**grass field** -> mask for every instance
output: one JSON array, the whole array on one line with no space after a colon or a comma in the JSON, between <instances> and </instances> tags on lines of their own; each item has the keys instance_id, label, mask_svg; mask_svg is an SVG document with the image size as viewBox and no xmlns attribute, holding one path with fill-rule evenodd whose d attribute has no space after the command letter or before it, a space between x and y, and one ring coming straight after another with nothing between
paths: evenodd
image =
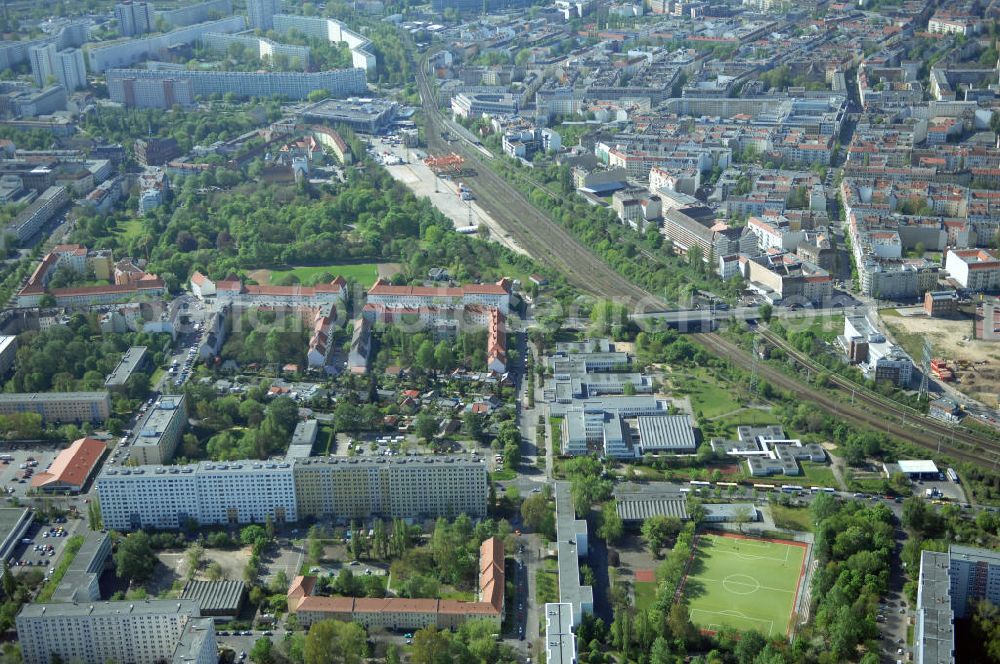
<instances>
[{"instance_id":1,"label":"grass field","mask_svg":"<svg viewBox=\"0 0 1000 664\"><path fill-rule=\"evenodd\" d=\"M812 532L812 521L808 509L804 508L795 508L772 504L770 507L772 517L777 527L791 530L795 530L808 532Z\"/></svg>"},{"instance_id":2,"label":"grass field","mask_svg":"<svg viewBox=\"0 0 1000 664\"><path fill-rule=\"evenodd\" d=\"M657 587L654 582L644 581L636 581L634 584L635 606L637 610L641 611L651 606L654 601Z\"/></svg>"},{"instance_id":3,"label":"grass field","mask_svg":"<svg viewBox=\"0 0 1000 664\"><path fill-rule=\"evenodd\" d=\"M377 263L364 263L362 264L336 264L316 266L306 266L272 269L253 270L252 276L262 284L269 285L280 282L289 276L295 276L301 284L309 285L313 283L317 277L324 273L328 273L335 276L342 276L346 279L353 277L362 287L369 288L377 278Z\"/></svg>"},{"instance_id":4,"label":"grass field","mask_svg":"<svg viewBox=\"0 0 1000 664\"><path fill-rule=\"evenodd\" d=\"M698 370L682 378L675 373L670 379L679 393L689 395L695 412L706 418L711 418L726 414L739 409L740 405L731 395L729 389L718 381L706 371Z\"/></svg>"},{"instance_id":5,"label":"grass field","mask_svg":"<svg viewBox=\"0 0 1000 664\"><path fill-rule=\"evenodd\" d=\"M738 538L733 536L703 535L698 540L695 560L684 584L684 596L688 599L690 618L695 625L709 631L717 631L725 625L742 630L757 630L768 638L787 634L801 580L805 548L795 543Z\"/></svg>"},{"instance_id":6,"label":"grass field","mask_svg":"<svg viewBox=\"0 0 1000 664\"><path fill-rule=\"evenodd\" d=\"M126 244L132 240L141 236L143 232L142 221L138 219L132 219L119 224L114 232L118 239L122 244Z\"/></svg>"}]
</instances>

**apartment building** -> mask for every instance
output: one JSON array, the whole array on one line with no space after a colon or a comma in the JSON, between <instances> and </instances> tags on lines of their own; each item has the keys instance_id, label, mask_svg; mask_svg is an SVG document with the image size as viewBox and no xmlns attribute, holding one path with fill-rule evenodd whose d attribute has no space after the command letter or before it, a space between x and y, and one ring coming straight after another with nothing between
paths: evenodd
<instances>
[{"instance_id":1,"label":"apartment building","mask_svg":"<svg viewBox=\"0 0 1000 664\"><path fill-rule=\"evenodd\" d=\"M231 93L239 97L279 97L298 100L306 99L310 92L319 89L327 90L332 96L343 97L367 92L366 77L364 69L355 68L310 73L300 72L276 72L260 71L250 72L150 70L138 69L109 69L107 73L108 91L112 100L129 106L152 108L168 108L169 95L175 95L174 104L190 104L190 95L199 96L222 95Z\"/></svg>"},{"instance_id":2,"label":"apartment building","mask_svg":"<svg viewBox=\"0 0 1000 664\"><path fill-rule=\"evenodd\" d=\"M378 627L393 630L409 629L414 630L430 626L446 629L456 628L469 619L488 619L499 629L504 613L504 600L505 580L503 543L498 538L489 538L482 543L480 551L478 600L474 602L457 600L391 598L378 599L317 596L313 594L317 579L312 576L299 576L294 579L287 593L289 613L296 615L300 624L306 627L319 620L335 619L359 623L367 628Z\"/></svg>"},{"instance_id":3,"label":"apartment building","mask_svg":"<svg viewBox=\"0 0 1000 664\"><path fill-rule=\"evenodd\" d=\"M420 456L388 458L308 458L282 462L246 460L226 463L208 462L184 466L151 466L107 468L95 481L105 526L124 532L141 528L178 529L189 519L203 525L262 523L269 517L277 523L294 522L304 517L350 519L376 516L410 518L467 515L476 518L486 515L487 473L485 464L476 459Z\"/></svg>"},{"instance_id":4,"label":"apartment building","mask_svg":"<svg viewBox=\"0 0 1000 664\"><path fill-rule=\"evenodd\" d=\"M313 458L297 460L294 465L295 491L299 517L330 518L347 520L374 516L412 518L431 516L456 516L464 513L475 519L486 515L487 476L485 464L474 458L412 456L383 458Z\"/></svg>"},{"instance_id":5,"label":"apartment building","mask_svg":"<svg viewBox=\"0 0 1000 664\"><path fill-rule=\"evenodd\" d=\"M247 0L247 6L248 20L249 24L252 29L258 29L266 31L274 28L274 15L281 12L281 0Z\"/></svg>"},{"instance_id":6,"label":"apartment building","mask_svg":"<svg viewBox=\"0 0 1000 664\"><path fill-rule=\"evenodd\" d=\"M162 396L151 407L137 426L132 439L129 451L129 457L132 462L138 465L166 464L172 460L187 424L187 405L185 395L178 396Z\"/></svg>"},{"instance_id":7,"label":"apartment building","mask_svg":"<svg viewBox=\"0 0 1000 664\"><path fill-rule=\"evenodd\" d=\"M469 284L458 287L395 286L383 279L378 279L367 293L367 303L392 308L403 308L416 309L423 307L443 306L462 307L473 305L496 308L504 315L509 315L510 287L506 279L493 284Z\"/></svg>"},{"instance_id":8,"label":"apartment building","mask_svg":"<svg viewBox=\"0 0 1000 664\"><path fill-rule=\"evenodd\" d=\"M29 48L29 58L34 79L37 87L43 87L54 81L63 86L68 92L72 92L87 85L86 68L83 53L79 48L74 48L58 50L55 43L54 42Z\"/></svg>"},{"instance_id":9,"label":"apartment building","mask_svg":"<svg viewBox=\"0 0 1000 664\"><path fill-rule=\"evenodd\" d=\"M124 73L109 78L109 94L127 107L142 108L156 108L169 109L177 105L184 107L192 106L195 102L195 95L190 78L177 77L137 78Z\"/></svg>"},{"instance_id":10,"label":"apartment building","mask_svg":"<svg viewBox=\"0 0 1000 664\"><path fill-rule=\"evenodd\" d=\"M123 354L122 358L105 380L105 387L110 390L121 390L125 388L132 375L148 367L150 363L150 355L146 346L135 346L130 348Z\"/></svg>"},{"instance_id":11,"label":"apartment building","mask_svg":"<svg viewBox=\"0 0 1000 664\"><path fill-rule=\"evenodd\" d=\"M291 464L286 462L239 461L228 463L207 462L186 466L150 466L107 468L95 481L105 527L126 531L142 528L177 529L189 520L204 525L263 523L270 517L277 523L298 521Z\"/></svg>"},{"instance_id":12,"label":"apartment building","mask_svg":"<svg viewBox=\"0 0 1000 664\"><path fill-rule=\"evenodd\" d=\"M0 393L0 415L9 415L17 413L32 412L40 414L44 422L53 423L102 422L110 416L111 402L109 391L99 392L62 392L40 393Z\"/></svg>"},{"instance_id":13,"label":"apartment building","mask_svg":"<svg viewBox=\"0 0 1000 664\"><path fill-rule=\"evenodd\" d=\"M339 276L327 284L317 284L311 287L301 286L273 286L245 285L240 281L222 280L214 282L198 271L191 277L192 291L207 297L207 293L214 292L217 302L222 305L249 306L322 307L345 302L348 295L346 279Z\"/></svg>"},{"instance_id":14,"label":"apartment building","mask_svg":"<svg viewBox=\"0 0 1000 664\"><path fill-rule=\"evenodd\" d=\"M377 56L368 39L362 35L351 30L343 23L334 19L318 17L308 17L300 15L277 14L271 16L274 31L282 35L294 30L306 35L331 42L347 44L351 52L353 67L369 71L377 67ZM262 16L267 15L269 0L250 0L252 8L254 1L264 2ZM251 21L255 10L251 9Z\"/></svg>"},{"instance_id":15,"label":"apartment building","mask_svg":"<svg viewBox=\"0 0 1000 664\"><path fill-rule=\"evenodd\" d=\"M174 664L215 664L218 658L215 630L211 618L201 618L198 603L188 600L160 600L126 601L26 604L16 619L16 626L25 664L48 664L54 660L87 664L103 664L110 661L140 664L159 664L163 662Z\"/></svg>"},{"instance_id":16,"label":"apartment building","mask_svg":"<svg viewBox=\"0 0 1000 664\"><path fill-rule=\"evenodd\" d=\"M156 12L157 21L163 21L168 27L182 27L204 22L217 18L229 16L233 14L232 0L208 0L204 2Z\"/></svg>"},{"instance_id":17,"label":"apartment building","mask_svg":"<svg viewBox=\"0 0 1000 664\"><path fill-rule=\"evenodd\" d=\"M42 227L66 207L70 202L70 198L66 188L62 186L51 186L41 193L36 200L18 214L12 222L6 227L6 232L12 234L21 243L25 243L40 231Z\"/></svg>"},{"instance_id":18,"label":"apartment building","mask_svg":"<svg viewBox=\"0 0 1000 664\"><path fill-rule=\"evenodd\" d=\"M507 347L505 321L504 315L497 309L491 308L489 312L489 321L487 327L487 370L501 375L507 371Z\"/></svg>"},{"instance_id":19,"label":"apartment building","mask_svg":"<svg viewBox=\"0 0 1000 664\"><path fill-rule=\"evenodd\" d=\"M986 599L995 605L1000 605L1000 555L995 551L952 544L947 552L924 551L921 556L917 593L917 608L914 633L914 661L918 664L955 664L955 618L967 618L973 607L973 602Z\"/></svg>"},{"instance_id":20,"label":"apartment building","mask_svg":"<svg viewBox=\"0 0 1000 664\"><path fill-rule=\"evenodd\" d=\"M682 209L673 209L665 211L661 228L661 234L670 241L674 252L685 255L695 246L699 248L705 261L714 264L716 257L734 254L740 252L741 229L731 228L724 222L715 218L715 213L706 208L694 208L689 207Z\"/></svg>"},{"instance_id":21,"label":"apartment building","mask_svg":"<svg viewBox=\"0 0 1000 664\"><path fill-rule=\"evenodd\" d=\"M759 256L740 261L750 288L760 291L768 301L774 303L790 300L820 303L832 296L833 279L830 274L817 265L799 259L796 255L776 249L772 249Z\"/></svg>"},{"instance_id":22,"label":"apartment building","mask_svg":"<svg viewBox=\"0 0 1000 664\"><path fill-rule=\"evenodd\" d=\"M307 70L310 62L310 48L306 46L283 44L267 38L243 34L208 33L202 37L201 41L204 46L216 52L226 52L234 44L239 44L245 47L249 53L253 53L259 60L273 62L277 59L284 59L291 65Z\"/></svg>"},{"instance_id":23,"label":"apartment building","mask_svg":"<svg viewBox=\"0 0 1000 664\"><path fill-rule=\"evenodd\" d=\"M232 16L222 19L180 28L165 33L143 38L134 39L106 44L92 43L88 46L88 56L89 68L92 73L99 74L113 68L126 67L154 56L157 52L183 45L193 44L205 34L211 32L238 32L245 29L245 19L241 16Z\"/></svg>"},{"instance_id":24,"label":"apartment building","mask_svg":"<svg viewBox=\"0 0 1000 664\"><path fill-rule=\"evenodd\" d=\"M145 34L152 31L154 23L152 7L145 2L133 2L133 0L125 0L114 6L114 14L118 24L119 33L123 36L128 37Z\"/></svg>"},{"instance_id":25,"label":"apartment building","mask_svg":"<svg viewBox=\"0 0 1000 664\"><path fill-rule=\"evenodd\" d=\"M994 252L984 249L967 249L965 250L948 250L945 262L945 268L949 274L961 287L980 292L1000 290L1000 260Z\"/></svg>"},{"instance_id":26,"label":"apartment building","mask_svg":"<svg viewBox=\"0 0 1000 664\"><path fill-rule=\"evenodd\" d=\"M957 618L964 618L972 611L974 602L984 599L988 600L996 606L1000 606L1000 552L952 544L949 550L949 572L952 607Z\"/></svg>"}]
</instances>

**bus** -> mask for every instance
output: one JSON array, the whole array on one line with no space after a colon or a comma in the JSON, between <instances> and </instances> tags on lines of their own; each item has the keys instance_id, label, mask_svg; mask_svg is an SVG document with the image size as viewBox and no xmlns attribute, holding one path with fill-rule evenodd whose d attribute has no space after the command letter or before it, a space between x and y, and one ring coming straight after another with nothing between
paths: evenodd
<instances>
[{"instance_id":1,"label":"bus","mask_svg":"<svg viewBox=\"0 0 1000 664\"><path fill-rule=\"evenodd\" d=\"M739 487L738 483L732 482L723 482L719 481L721 482L716 482L716 486L719 487Z\"/></svg>"},{"instance_id":2,"label":"bus","mask_svg":"<svg viewBox=\"0 0 1000 664\"><path fill-rule=\"evenodd\" d=\"M785 493L797 493L803 491L803 487L798 485L781 485L781 491Z\"/></svg>"},{"instance_id":3,"label":"bus","mask_svg":"<svg viewBox=\"0 0 1000 664\"><path fill-rule=\"evenodd\" d=\"M688 483L693 486L698 486L709 487L711 486L711 482L705 481L700 481L692 480Z\"/></svg>"},{"instance_id":4,"label":"bus","mask_svg":"<svg viewBox=\"0 0 1000 664\"><path fill-rule=\"evenodd\" d=\"M691 492L691 489L686 487L682 487L684 488L680 488L679 491L681 493L687 494Z\"/></svg>"},{"instance_id":5,"label":"bus","mask_svg":"<svg viewBox=\"0 0 1000 664\"><path fill-rule=\"evenodd\" d=\"M774 490L778 487L772 484L753 484L753 489L758 490L769 491Z\"/></svg>"},{"instance_id":6,"label":"bus","mask_svg":"<svg viewBox=\"0 0 1000 664\"><path fill-rule=\"evenodd\" d=\"M948 479L955 483L960 483L959 478L954 468L948 468L946 472Z\"/></svg>"},{"instance_id":7,"label":"bus","mask_svg":"<svg viewBox=\"0 0 1000 664\"><path fill-rule=\"evenodd\" d=\"M837 491L833 488L829 487L821 487L819 491L831 494L835 493Z\"/></svg>"}]
</instances>

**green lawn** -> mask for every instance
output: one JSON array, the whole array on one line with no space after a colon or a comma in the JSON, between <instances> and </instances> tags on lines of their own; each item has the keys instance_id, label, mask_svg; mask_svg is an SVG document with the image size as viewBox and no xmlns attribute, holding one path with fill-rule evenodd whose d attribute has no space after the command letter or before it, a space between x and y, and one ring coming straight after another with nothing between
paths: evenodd
<instances>
[{"instance_id":1,"label":"green lawn","mask_svg":"<svg viewBox=\"0 0 1000 664\"><path fill-rule=\"evenodd\" d=\"M138 219L133 219L119 224L114 234L119 236L119 240L122 244L126 244L133 239L140 237L143 231L142 221Z\"/></svg>"},{"instance_id":2,"label":"green lawn","mask_svg":"<svg viewBox=\"0 0 1000 664\"><path fill-rule=\"evenodd\" d=\"M717 631L726 625L741 630L755 629L768 638L787 635L801 579L805 548L793 543L772 542L704 534L698 541L695 561L684 585L684 595L688 602L690 618L695 625L708 631Z\"/></svg>"},{"instance_id":3,"label":"green lawn","mask_svg":"<svg viewBox=\"0 0 1000 664\"><path fill-rule=\"evenodd\" d=\"M317 277L324 273L328 273L335 276L342 276L346 279L353 278L362 286L366 288L370 287L377 278L377 263L364 263L362 264L335 264L316 266L302 266L267 270L267 284L279 282L288 275L292 275L298 278L300 284L312 284Z\"/></svg>"},{"instance_id":4,"label":"green lawn","mask_svg":"<svg viewBox=\"0 0 1000 664\"><path fill-rule=\"evenodd\" d=\"M828 342L833 342L839 334L842 334L844 326L844 314L838 314L827 316L816 316L814 312L807 311L802 313L802 318L787 318L782 320L782 325L790 332L803 332L809 329L818 337Z\"/></svg>"},{"instance_id":5,"label":"green lawn","mask_svg":"<svg viewBox=\"0 0 1000 664\"><path fill-rule=\"evenodd\" d=\"M546 603L559 602L558 575L556 561L547 558L543 563L543 568L538 570L536 574L536 604L541 607Z\"/></svg>"},{"instance_id":6,"label":"green lawn","mask_svg":"<svg viewBox=\"0 0 1000 664\"><path fill-rule=\"evenodd\" d=\"M504 468L490 473L490 478L494 481L507 481L514 480L517 476L516 470Z\"/></svg>"},{"instance_id":7,"label":"green lawn","mask_svg":"<svg viewBox=\"0 0 1000 664\"><path fill-rule=\"evenodd\" d=\"M803 470L805 477L808 481L810 486L823 486L841 489L829 464L816 463L812 462L801 462L800 464Z\"/></svg>"},{"instance_id":8,"label":"green lawn","mask_svg":"<svg viewBox=\"0 0 1000 664\"><path fill-rule=\"evenodd\" d=\"M838 484L829 464L810 462L799 462L804 474L800 476L786 476L778 475L772 476L767 483L779 484L793 484L802 486L808 490L811 486L832 487L838 489L842 488Z\"/></svg>"},{"instance_id":9,"label":"green lawn","mask_svg":"<svg viewBox=\"0 0 1000 664\"><path fill-rule=\"evenodd\" d=\"M689 395L695 412L706 418L710 418L729 413L740 408L740 404L731 396L730 391L706 371L700 370L682 378L675 374L671 377L679 393Z\"/></svg>"},{"instance_id":10,"label":"green lawn","mask_svg":"<svg viewBox=\"0 0 1000 664\"><path fill-rule=\"evenodd\" d=\"M551 435L551 453L554 458L560 454L561 454L561 431L562 417L550 417Z\"/></svg>"},{"instance_id":11,"label":"green lawn","mask_svg":"<svg viewBox=\"0 0 1000 664\"><path fill-rule=\"evenodd\" d=\"M641 611L651 606L655 599L657 585L653 582L646 581L640 582L638 581L634 583L635 606L637 610Z\"/></svg>"},{"instance_id":12,"label":"green lawn","mask_svg":"<svg viewBox=\"0 0 1000 664\"><path fill-rule=\"evenodd\" d=\"M727 434L735 438L737 427L745 425L752 426L764 426L777 423L779 417L768 410L764 410L757 408L744 408L730 415L713 420L713 424L718 435Z\"/></svg>"},{"instance_id":13,"label":"green lawn","mask_svg":"<svg viewBox=\"0 0 1000 664\"><path fill-rule=\"evenodd\" d=\"M772 504L770 508L772 516L777 527L793 530L809 532L812 531L812 523L808 509L788 507L776 504Z\"/></svg>"}]
</instances>

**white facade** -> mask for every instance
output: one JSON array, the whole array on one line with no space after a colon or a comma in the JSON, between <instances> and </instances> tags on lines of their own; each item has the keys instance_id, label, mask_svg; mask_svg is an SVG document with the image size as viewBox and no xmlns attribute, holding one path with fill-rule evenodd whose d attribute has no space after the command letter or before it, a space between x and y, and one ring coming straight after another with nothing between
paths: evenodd
<instances>
[{"instance_id":1,"label":"white facade","mask_svg":"<svg viewBox=\"0 0 1000 664\"><path fill-rule=\"evenodd\" d=\"M276 523L298 521L291 464L253 461L227 463L204 463L194 466L170 467L144 466L133 468L108 468L96 482L105 527L123 531L145 528L178 529L189 519L203 525L250 523L264 523L269 515Z\"/></svg>"},{"instance_id":2,"label":"white facade","mask_svg":"<svg viewBox=\"0 0 1000 664\"><path fill-rule=\"evenodd\" d=\"M110 44L104 46L90 45L88 54L90 69L93 73L102 73L109 69L128 66L152 56L157 52L183 44L192 44L209 32L221 32L226 33L243 31L246 22L242 16L232 16L220 20L207 22L181 28L155 36Z\"/></svg>"},{"instance_id":3,"label":"white facade","mask_svg":"<svg viewBox=\"0 0 1000 664\"><path fill-rule=\"evenodd\" d=\"M214 627L211 618L201 618L198 604L190 600L148 600L61 604L27 604L16 619L17 630L25 664L48 664L57 656L61 661L85 664L104 664L112 661L139 664L156 664L163 662L198 664L214 664L218 657Z\"/></svg>"},{"instance_id":4,"label":"white facade","mask_svg":"<svg viewBox=\"0 0 1000 664\"><path fill-rule=\"evenodd\" d=\"M284 44L266 38L243 34L233 35L222 33L208 33L202 39L202 43L207 47L217 52L226 52L231 44L238 43L243 45L247 48L259 59L263 61L267 60L274 62L275 58L287 58L289 64L295 64L305 70L309 67L310 55L310 47Z\"/></svg>"},{"instance_id":5,"label":"white facade","mask_svg":"<svg viewBox=\"0 0 1000 664\"><path fill-rule=\"evenodd\" d=\"M252 29L271 30L274 26L274 15L279 13L281 9L281 0L247 0L248 21Z\"/></svg>"},{"instance_id":6,"label":"white facade","mask_svg":"<svg viewBox=\"0 0 1000 664\"><path fill-rule=\"evenodd\" d=\"M75 48L58 50L55 43L50 43L45 45L33 47L29 50L32 72L36 83L40 88L48 85L48 80L53 79L70 92L86 86L86 68L83 53L80 49Z\"/></svg>"},{"instance_id":7,"label":"white facade","mask_svg":"<svg viewBox=\"0 0 1000 664\"><path fill-rule=\"evenodd\" d=\"M992 291L1000 289L1000 261L995 254L984 249L971 249L967 250L948 250L945 267L951 277L964 288L976 291Z\"/></svg>"},{"instance_id":8,"label":"white facade","mask_svg":"<svg viewBox=\"0 0 1000 664\"><path fill-rule=\"evenodd\" d=\"M343 97L367 92L365 71L355 68L311 73L297 72L233 72L211 71L155 71L139 69L111 69L107 75L109 95L113 101L131 106L169 108L165 97L164 82L170 81L175 91L181 86L186 86L188 96L186 101L178 95L174 102L183 105L191 105L194 96L222 95L232 93L239 97L284 97L290 99L305 99L312 90L324 89L334 96Z\"/></svg>"},{"instance_id":9,"label":"white facade","mask_svg":"<svg viewBox=\"0 0 1000 664\"><path fill-rule=\"evenodd\" d=\"M277 14L272 17L275 32L283 34L295 30L307 35L332 42L339 42L346 43L351 50L353 67L368 70L374 69L378 63L370 42L366 37L352 31L339 21L333 19Z\"/></svg>"},{"instance_id":10,"label":"white facade","mask_svg":"<svg viewBox=\"0 0 1000 664\"><path fill-rule=\"evenodd\" d=\"M119 33L126 37L144 34L151 31L154 23L152 8L145 2L134 2L127 0L114 6L115 17L118 23Z\"/></svg>"},{"instance_id":11,"label":"white facade","mask_svg":"<svg viewBox=\"0 0 1000 664\"><path fill-rule=\"evenodd\" d=\"M125 532L141 528L178 529L188 520L204 525L263 523L270 517L276 523L294 522L305 516L331 518L367 518L373 515L407 518L467 514L473 517L486 516L487 468L481 461L448 457L409 457L369 459L339 458L330 459L310 458L281 462L246 460L226 463L208 462L186 466L107 467L95 482L105 527Z\"/></svg>"}]
</instances>

